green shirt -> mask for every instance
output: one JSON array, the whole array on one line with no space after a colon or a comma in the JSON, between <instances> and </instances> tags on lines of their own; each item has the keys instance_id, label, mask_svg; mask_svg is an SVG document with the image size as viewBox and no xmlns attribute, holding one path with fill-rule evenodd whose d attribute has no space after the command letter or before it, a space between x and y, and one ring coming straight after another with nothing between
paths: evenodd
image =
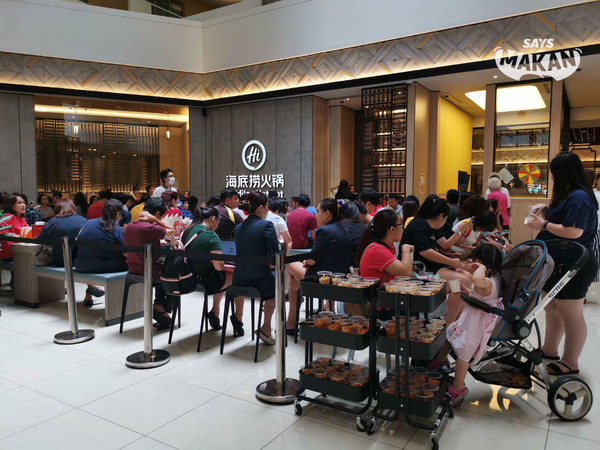
<instances>
[{"instance_id":1,"label":"green shirt","mask_svg":"<svg viewBox=\"0 0 600 450\"><path fill-rule=\"evenodd\" d=\"M221 240L215 232L209 230L206 226L199 224L194 226L188 235L184 243L185 245L197 232L198 234L196 237L186 248L186 250L191 250L209 253L218 250L222 250ZM192 260L192 269L194 273L203 275L208 269L212 265L212 261L202 260Z\"/></svg>"}]
</instances>

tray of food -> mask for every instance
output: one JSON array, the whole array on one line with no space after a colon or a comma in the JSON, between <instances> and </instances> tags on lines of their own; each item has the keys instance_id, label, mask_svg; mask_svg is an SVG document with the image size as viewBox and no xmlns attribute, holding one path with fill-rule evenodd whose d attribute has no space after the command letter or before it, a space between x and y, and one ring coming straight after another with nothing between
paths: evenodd
<instances>
[{"instance_id":1,"label":"tray of food","mask_svg":"<svg viewBox=\"0 0 600 450\"><path fill-rule=\"evenodd\" d=\"M405 388L406 378L406 373L404 369L399 370L399 386L396 386L396 376L393 372L384 379L379 386L379 390L377 400L377 406L384 409L399 411L404 411L408 406L410 414L425 417L431 417L435 413L443 398L446 391L446 377L438 372L431 372L424 368L417 367L411 369L408 376L409 388L407 401Z\"/></svg>"},{"instance_id":2,"label":"tray of food","mask_svg":"<svg viewBox=\"0 0 600 450\"><path fill-rule=\"evenodd\" d=\"M326 272L319 272L314 277L305 279L300 282L301 287L300 292L302 296L345 302L363 304L371 301L376 294L376 291L379 286L379 279L375 278L363 278L357 275Z\"/></svg>"},{"instance_id":3,"label":"tray of food","mask_svg":"<svg viewBox=\"0 0 600 450\"><path fill-rule=\"evenodd\" d=\"M411 357L426 360L430 360L434 358L439 351L446 340L446 332L444 320L434 319L428 322L424 320L415 318L410 318L409 325L409 338L410 344L409 349ZM377 332L377 349L383 353L394 354L396 350L395 342L396 328L396 323L393 318L385 323L383 327ZM404 317L400 317L398 333L399 337L397 352L401 355L405 352L406 327Z\"/></svg>"},{"instance_id":4,"label":"tray of food","mask_svg":"<svg viewBox=\"0 0 600 450\"><path fill-rule=\"evenodd\" d=\"M429 313L434 311L446 300L446 284L444 280L432 281L425 281L413 279L394 279L378 289L378 293L377 306L384 308L396 309L396 300L398 300L398 310L403 311L409 306L411 312L418 312Z\"/></svg>"},{"instance_id":5,"label":"tray of food","mask_svg":"<svg viewBox=\"0 0 600 450\"><path fill-rule=\"evenodd\" d=\"M300 392L306 389L340 398L354 402L360 402L366 399L369 395L369 371L368 367L354 364L349 364L340 360L331 360L327 358L320 358L304 366L299 370ZM378 375L375 381L378 382Z\"/></svg>"},{"instance_id":6,"label":"tray of food","mask_svg":"<svg viewBox=\"0 0 600 450\"><path fill-rule=\"evenodd\" d=\"M361 316L354 316L350 317L345 314L335 314L328 311L324 311L314 315L309 319L305 319L299 323L300 333L300 339L349 349L360 350L367 348L370 342L370 325L368 319Z\"/></svg>"}]
</instances>

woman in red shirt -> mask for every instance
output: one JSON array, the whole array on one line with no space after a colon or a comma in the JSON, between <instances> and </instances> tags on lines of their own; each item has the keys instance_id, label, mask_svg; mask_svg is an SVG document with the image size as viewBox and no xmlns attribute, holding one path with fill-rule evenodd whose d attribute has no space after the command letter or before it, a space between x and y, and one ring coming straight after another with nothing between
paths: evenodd
<instances>
[{"instance_id":1,"label":"woman in red shirt","mask_svg":"<svg viewBox=\"0 0 600 450\"><path fill-rule=\"evenodd\" d=\"M171 191L167 191L162 194L161 198L164 200L167 205L168 210L163 216L164 218L177 216L182 217L181 211L177 207L178 200L178 196L177 192Z\"/></svg>"},{"instance_id":2,"label":"woman in red shirt","mask_svg":"<svg viewBox=\"0 0 600 450\"><path fill-rule=\"evenodd\" d=\"M4 203L4 213L0 219L4 220L1 224L1 226L9 226L9 228L0 231L0 234L5 234L17 236L20 236L21 228L28 226L25 218L26 204L24 200L21 196L14 194L7 196ZM12 260L13 255L10 249L12 242L8 241L2 241L0 248L0 259L5 260Z\"/></svg>"},{"instance_id":3,"label":"woman in red shirt","mask_svg":"<svg viewBox=\"0 0 600 450\"><path fill-rule=\"evenodd\" d=\"M402 237L402 221L394 211L389 209L383 209L376 214L369 227L362 236L358 249L357 258L360 262L360 274L364 277L377 277L383 284L396 276L410 276L412 272L412 254L415 247L407 244L403 245L401 251L401 261L396 258L394 243L399 242Z\"/></svg>"}]
</instances>

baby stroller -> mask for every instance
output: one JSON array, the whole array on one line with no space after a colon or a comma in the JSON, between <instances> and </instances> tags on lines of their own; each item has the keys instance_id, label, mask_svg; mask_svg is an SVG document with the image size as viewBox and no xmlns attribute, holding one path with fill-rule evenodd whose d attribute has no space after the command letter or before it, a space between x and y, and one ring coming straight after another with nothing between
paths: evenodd
<instances>
[{"instance_id":1,"label":"baby stroller","mask_svg":"<svg viewBox=\"0 0 600 450\"><path fill-rule=\"evenodd\" d=\"M488 344L488 349L480 361L468 370L475 379L485 383L520 389L531 389L533 382L548 391L547 399L550 408L556 416L565 421L575 421L584 417L591 409L593 396L588 384L580 378L573 376L560 376L553 382L542 360L540 331L536 321L536 317L588 260L589 253L584 247L571 241L556 240L545 242L533 240L518 245L504 257L502 268L502 281L499 294L503 299L504 311L468 296L462 294L461 299L473 307L502 317ZM565 251L576 246L582 255L575 261L569 261L569 269L555 286L541 299L541 291L546 281L554 271L555 265L549 251L565 266L565 261L561 256ZM537 336L538 347L532 345L528 339L534 329Z\"/></svg>"}]
</instances>

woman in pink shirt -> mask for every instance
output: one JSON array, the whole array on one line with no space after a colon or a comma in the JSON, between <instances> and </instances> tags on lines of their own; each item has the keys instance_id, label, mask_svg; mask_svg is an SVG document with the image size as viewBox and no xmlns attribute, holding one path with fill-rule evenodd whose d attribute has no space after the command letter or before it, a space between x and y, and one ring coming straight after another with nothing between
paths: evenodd
<instances>
[{"instance_id":1,"label":"woman in pink shirt","mask_svg":"<svg viewBox=\"0 0 600 450\"><path fill-rule=\"evenodd\" d=\"M501 183L500 179L493 177L488 180L488 186L491 191L487 199L494 199L498 201L498 206L503 223L503 229L509 229L508 200L506 195L500 191Z\"/></svg>"}]
</instances>

